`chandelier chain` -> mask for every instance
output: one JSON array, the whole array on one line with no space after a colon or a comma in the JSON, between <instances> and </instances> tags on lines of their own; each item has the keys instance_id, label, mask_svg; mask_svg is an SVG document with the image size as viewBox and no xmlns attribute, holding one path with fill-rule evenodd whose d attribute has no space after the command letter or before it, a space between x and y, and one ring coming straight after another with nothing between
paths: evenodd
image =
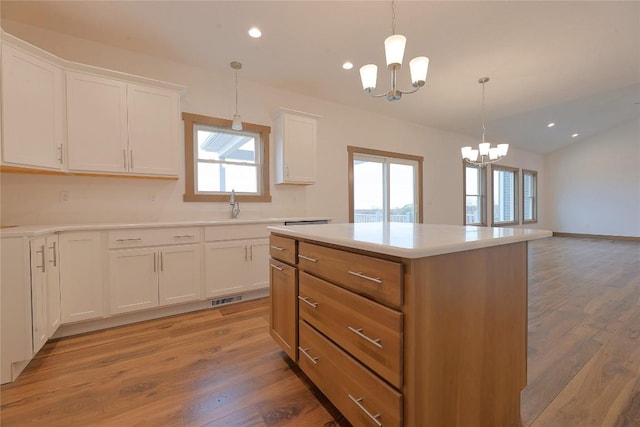
<instances>
[{"instance_id":1,"label":"chandelier chain","mask_svg":"<svg viewBox=\"0 0 640 427\"><path fill-rule=\"evenodd\" d=\"M485 133L486 129L485 124L485 83L483 80L482 85L482 130L483 128L482 135L482 141L484 144L485 140Z\"/></svg>"},{"instance_id":2,"label":"chandelier chain","mask_svg":"<svg viewBox=\"0 0 640 427\"><path fill-rule=\"evenodd\" d=\"M392 12L392 35L394 35L396 34L395 29L395 0L392 0L391 4Z\"/></svg>"}]
</instances>

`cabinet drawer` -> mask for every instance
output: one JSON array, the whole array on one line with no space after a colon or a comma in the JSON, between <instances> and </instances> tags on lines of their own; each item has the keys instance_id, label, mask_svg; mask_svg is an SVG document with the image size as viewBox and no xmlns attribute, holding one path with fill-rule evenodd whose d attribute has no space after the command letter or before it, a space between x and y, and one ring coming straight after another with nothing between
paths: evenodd
<instances>
[{"instance_id":1,"label":"cabinet drawer","mask_svg":"<svg viewBox=\"0 0 640 427\"><path fill-rule=\"evenodd\" d=\"M336 346L321 335L305 322L300 320L299 327L299 365L302 370L318 387L354 426L402 426L403 402L402 395L389 386Z\"/></svg>"},{"instance_id":2,"label":"cabinet drawer","mask_svg":"<svg viewBox=\"0 0 640 427\"><path fill-rule=\"evenodd\" d=\"M199 242L201 232L199 227L172 227L171 228L137 229L133 229L110 231L108 234L108 244L110 249L150 246L195 243Z\"/></svg>"},{"instance_id":3,"label":"cabinet drawer","mask_svg":"<svg viewBox=\"0 0 640 427\"><path fill-rule=\"evenodd\" d=\"M403 271L402 264L369 256L357 254L304 242L300 242L298 248L298 265L301 270L306 271L359 293L396 308L401 308L403 301Z\"/></svg>"},{"instance_id":4,"label":"cabinet drawer","mask_svg":"<svg viewBox=\"0 0 640 427\"><path fill-rule=\"evenodd\" d=\"M303 272L299 272L299 316L334 341L350 354L398 388L402 387L402 372L403 314Z\"/></svg>"},{"instance_id":5,"label":"cabinet drawer","mask_svg":"<svg viewBox=\"0 0 640 427\"><path fill-rule=\"evenodd\" d=\"M296 264L296 241L293 239L274 235L270 235L270 256L281 261L294 265Z\"/></svg>"},{"instance_id":6,"label":"cabinet drawer","mask_svg":"<svg viewBox=\"0 0 640 427\"><path fill-rule=\"evenodd\" d=\"M269 237L270 232L267 228L267 226L272 224L261 223L263 224L248 224L226 225L205 226L205 241L212 241L235 240L246 239L265 238Z\"/></svg>"}]
</instances>

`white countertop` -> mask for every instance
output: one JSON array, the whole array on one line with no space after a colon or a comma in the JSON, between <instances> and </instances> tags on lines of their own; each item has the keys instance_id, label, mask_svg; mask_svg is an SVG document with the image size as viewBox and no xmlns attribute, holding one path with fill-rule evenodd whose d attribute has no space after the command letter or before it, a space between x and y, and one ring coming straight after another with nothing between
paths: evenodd
<instances>
[{"instance_id":1,"label":"white countertop","mask_svg":"<svg viewBox=\"0 0 640 427\"><path fill-rule=\"evenodd\" d=\"M322 225L280 226L275 225L266 227L273 232L297 238L301 238L406 258L417 258L486 247L550 237L553 232L546 230L527 229L519 228L463 226L427 224L395 223L337 223Z\"/></svg>"},{"instance_id":2,"label":"white countertop","mask_svg":"<svg viewBox=\"0 0 640 427\"><path fill-rule=\"evenodd\" d=\"M104 223L82 224L42 225L12 226L0 229L0 237L18 237L25 236L29 237L66 231L84 231L137 228L187 227L188 226L211 226L234 225L261 224L284 224L285 221L300 221L331 220L331 218L325 217L298 217L294 218L267 218L245 219L207 220L177 221L155 222L125 223Z\"/></svg>"}]
</instances>

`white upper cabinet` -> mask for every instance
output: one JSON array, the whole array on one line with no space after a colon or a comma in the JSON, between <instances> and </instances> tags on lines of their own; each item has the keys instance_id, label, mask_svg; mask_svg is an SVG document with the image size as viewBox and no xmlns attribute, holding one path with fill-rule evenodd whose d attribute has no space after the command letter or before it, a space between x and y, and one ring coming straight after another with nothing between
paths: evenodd
<instances>
[{"instance_id":1,"label":"white upper cabinet","mask_svg":"<svg viewBox=\"0 0 640 427\"><path fill-rule=\"evenodd\" d=\"M174 91L127 83L117 80L81 73L67 72L67 113L68 121L69 169L79 171L107 172L178 176L177 162L179 145L179 94Z\"/></svg>"},{"instance_id":2,"label":"white upper cabinet","mask_svg":"<svg viewBox=\"0 0 640 427\"><path fill-rule=\"evenodd\" d=\"M51 62L2 43L2 159L4 164L14 164L22 166L31 166L49 169L63 169L64 118L64 72L62 68Z\"/></svg>"},{"instance_id":3,"label":"white upper cabinet","mask_svg":"<svg viewBox=\"0 0 640 427\"><path fill-rule=\"evenodd\" d=\"M316 155L317 121L318 116L306 113L292 112L283 109L276 123L276 184L313 184L316 180Z\"/></svg>"},{"instance_id":4,"label":"white upper cabinet","mask_svg":"<svg viewBox=\"0 0 640 427\"><path fill-rule=\"evenodd\" d=\"M127 92L126 83L112 79L104 78L82 73L67 72L67 103L68 151L68 169L76 171L120 172L128 172L127 101Z\"/></svg>"},{"instance_id":5,"label":"white upper cabinet","mask_svg":"<svg viewBox=\"0 0 640 427\"><path fill-rule=\"evenodd\" d=\"M163 175L178 175L178 160L180 133L179 93L172 91L128 83L127 88L129 140L130 171L135 173Z\"/></svg>"}]
</instances>

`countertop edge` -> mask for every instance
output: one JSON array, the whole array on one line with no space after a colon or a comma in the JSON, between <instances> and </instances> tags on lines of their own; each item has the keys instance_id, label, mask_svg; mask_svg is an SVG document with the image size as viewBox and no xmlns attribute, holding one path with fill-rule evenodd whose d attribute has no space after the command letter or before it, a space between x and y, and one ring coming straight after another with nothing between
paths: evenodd
<instances>
[{"instance_id":1,"label":"countertop edge","mask_svg":"<svg viewBox=\"0 0 640 427\"><path fill-rule=\"evenodd\" d=\"M513 229L519 231L516 235L486 238L470 241L451 242L439 244L437 242L424 246L410 249L396 246L361 241L350 238L338 238L331 236L321 236L311 233L306 233L304 230L281 226L267 226L270 231L287 236L325 243L387 255L396 256L400 258L413 259L496 246L551 237L553 233L549 230L527 229ZM449 228L453 226L447 225L443 228Z\"/></svg>"},{"instance_id":2,"label":"countertop edge","mask_svg":"<svg viewBox=\"0 0 640 427\"><path fill-rule=\"evenodd\" d=\"M179 227L200 226L248 225L253 224L275 224L280 223L284 224L285 221L310 221L325 220L332 221L331 217L284 217L282 218L229 219L221 220L166 221L158 222L105 223L83 224L36 225L30 225L10 227L0 230L0 238L21 237L33 237L60 232L85 231L99 231L124 229L147 228Z\"/></svg>"}]
</instances>

